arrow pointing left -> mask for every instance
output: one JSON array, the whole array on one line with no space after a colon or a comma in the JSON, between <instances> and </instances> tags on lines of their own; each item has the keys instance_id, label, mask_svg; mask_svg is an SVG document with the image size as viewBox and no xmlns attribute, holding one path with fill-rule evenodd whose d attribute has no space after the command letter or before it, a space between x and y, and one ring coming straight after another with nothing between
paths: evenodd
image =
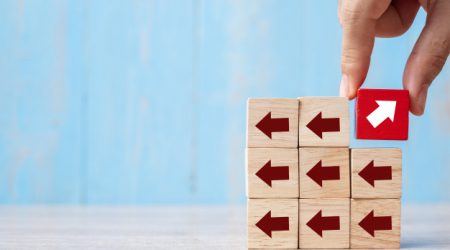
<instances>
[{"instance_id":1,"label":"arrow pointing left","mask_svg":"<svg viewBox=\"0 0 450 250\"><path fill-rule=\"evenodd\" d=\"M340 230L340 217L338 216L332 216L326 217L322 216L322 210L320 210L315 216L308 221L307 226L309 227L320 236L322 237L323 235L323 231L328 230Z\"/></svg>"},{"instance_id":2,"label":"arrow pointing left","mask_svg":"<svg viewBox=\"0 0 450 250\"><path fill-rule=\"evenodd\" d=\"M277 180L289 180L289 166L276 166L276 167L271 165L271 160L269 160L257 173L256 171L256 175L268 185L272 188L272 181Z\"/></svg>"},{"instance_id":3,"label":"arrow pointing left","mask_svg":"<svg viewBox=\"0 0 450 250\"><path fill-rule=\"evenodd\" d=\"M256 126L262 132L271 139L272 139L272 133L275 132L289 132L289 118L272 118L271 116L271 112L269 112L265 117L260 120Z\"/></svg>"},{"instance_id":4,"label":"arrow pointing left","mask_svg":"<svg viewBox=\"0 0 450 250\"><path fill-rule=\"evenodd\" d=\"M375 237L375 231L380 230L392 230L392 217L390 216L383 216L375 217L374 214L374 210L372 210L359 224L360 228L361 227L373 237Z\"/></svg>"},{"instance_id":5,"label":"arrow pointing left","mask_svg":"<svg viewBox=\"0 0 450 250\"><path fill-rule=\"evenodd\" d=\"M306 126L314 133L319 137L322 139L323 137L323 133L326 132L339 132L340 130L340 118L322 118L322 112L319 112Z\"/></svg>"},{"instance_id":6,"label":"arrow pointing left","mask_svg":"<svg viewBox=\"0 0 450 250\"><path fill-rule=\"evenodd\" d=\"M271 211L269 211L265 216L258 221L255 225L260 229L267 235L272 238L272 232L275 231L288 231L289 229L289 217L272 217L271 215Z\"/></svg>"},{"instance_id":7,"label":"arrow pointing left","mask_svg":"<svg viewBox=\"0 0 450 250\"><path fill-rule=\"evenodd\" d=\"M314 181L319 185L322 187L322 182L325 180L340 180L340 171L339 166L322 166L322 161L320 160L316 165L307 172L307 175Z\"/></svg>"},{"instance_id":8,"label":"arrow pointing left","mask_svg":"<svg viewBox=\"0 0 450 250\"><path fill-rule=\"evenodd\" d=\"M375 181L378 180L392 180L392 167L390 166L377 166L375 167L373 159L371 162L358 173L362 178L372 186L375 187Z\"/></svg>"}]
</instances>

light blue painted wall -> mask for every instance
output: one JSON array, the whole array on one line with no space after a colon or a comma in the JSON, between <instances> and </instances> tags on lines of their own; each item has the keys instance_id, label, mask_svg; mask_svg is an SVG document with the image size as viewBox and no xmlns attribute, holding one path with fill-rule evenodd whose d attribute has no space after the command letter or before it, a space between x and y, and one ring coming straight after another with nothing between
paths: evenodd
<instances>
[{"instance_id":1,"label":"light blue painted wall","mask_svg":"<svg viewBox=\"0 0 450 250\"><path fill-rule=\"evenodd\" d=\"M0 0L0 204L71 203L95 204L166 203L176 204L199 203L239 203L245 201L244 159L246 99L250 97L294 97L312 95L337 95L340 78L340 59L341 33L336 14L336 1L300 1L296 0L272 1L164 1L92 1L82 0L14 1ZM426 114L421 118L411 117L409 142L395 142L351 141L353 147L398 146L404 149L404 201L409 202L433 202L450 201L450 107L450 71L448 65L432 87ZM372 64L365 86L383 88L400 88L405 61L424 23L425 15L421 12L411 30L401 38L377 40Z\"/></svg>"}]
</instances>

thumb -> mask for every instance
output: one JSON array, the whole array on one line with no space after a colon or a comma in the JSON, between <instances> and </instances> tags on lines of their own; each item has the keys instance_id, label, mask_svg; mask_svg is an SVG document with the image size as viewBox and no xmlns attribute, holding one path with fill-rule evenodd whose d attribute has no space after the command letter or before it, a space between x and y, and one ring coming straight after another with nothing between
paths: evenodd
<instances>
[{"instance_id":1,"label":"thumb","mask_svg":"<svg viewBox=\"0 0 450 250\"><path fill-rule=\"evenodd\" d=\"M405 89L409 90L410 96L410 112L416 115L422 115L424 112L428 89L432 82L442 69L450 52L450 28L448 25L450 22L450 1L446 0L442 1L436 0L429 9L426 23L419 38L416 43L406 65L403 78L403 84Z\"/></svg>"}]
</instances>

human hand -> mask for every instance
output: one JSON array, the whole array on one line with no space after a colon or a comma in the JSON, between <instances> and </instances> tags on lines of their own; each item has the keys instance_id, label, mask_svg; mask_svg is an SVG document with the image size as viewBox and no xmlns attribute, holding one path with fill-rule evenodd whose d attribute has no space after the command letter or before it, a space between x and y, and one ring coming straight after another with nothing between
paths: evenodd
<instances>
[{"instance_id":1,"label":"human hand","mask_svg":"<svg viewBox=\"0 0 450 250\"><path fill-rule=\"evenodd\" d=\"M427 18L426 23L407 61L403 76L403 87L410 92L410 112L416 115L423 115L429 86L442 69L450 52L450 0L339 0L338 16L343 30L342 66L342 78L340 88L340 95L351 99L355 97L357 90L365 80L368 70L375 37L392 37L400 35L408 31L421 5L427 12Z\"/></svg>"}]
</instances>

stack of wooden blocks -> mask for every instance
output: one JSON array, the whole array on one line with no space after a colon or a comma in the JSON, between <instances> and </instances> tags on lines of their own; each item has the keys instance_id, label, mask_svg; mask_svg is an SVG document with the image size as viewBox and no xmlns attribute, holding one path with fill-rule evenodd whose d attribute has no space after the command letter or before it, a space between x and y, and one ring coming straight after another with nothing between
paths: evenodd
<instances>
[{"instance_id":1,"label":"stack of wooden blocks","mask_svg":"<svg viewBox=\"0 0 450 250\"><path fill-rule=\"evenodd\" d=\"M248 208L248 248L400 248L400 209L402 162L401 150L397 148L377 148L349 149L350 132L349 103L345 98L335 97L304 97L297 99L248 99L248 112L246 164Z\"/></svg>"}]
</instances>

